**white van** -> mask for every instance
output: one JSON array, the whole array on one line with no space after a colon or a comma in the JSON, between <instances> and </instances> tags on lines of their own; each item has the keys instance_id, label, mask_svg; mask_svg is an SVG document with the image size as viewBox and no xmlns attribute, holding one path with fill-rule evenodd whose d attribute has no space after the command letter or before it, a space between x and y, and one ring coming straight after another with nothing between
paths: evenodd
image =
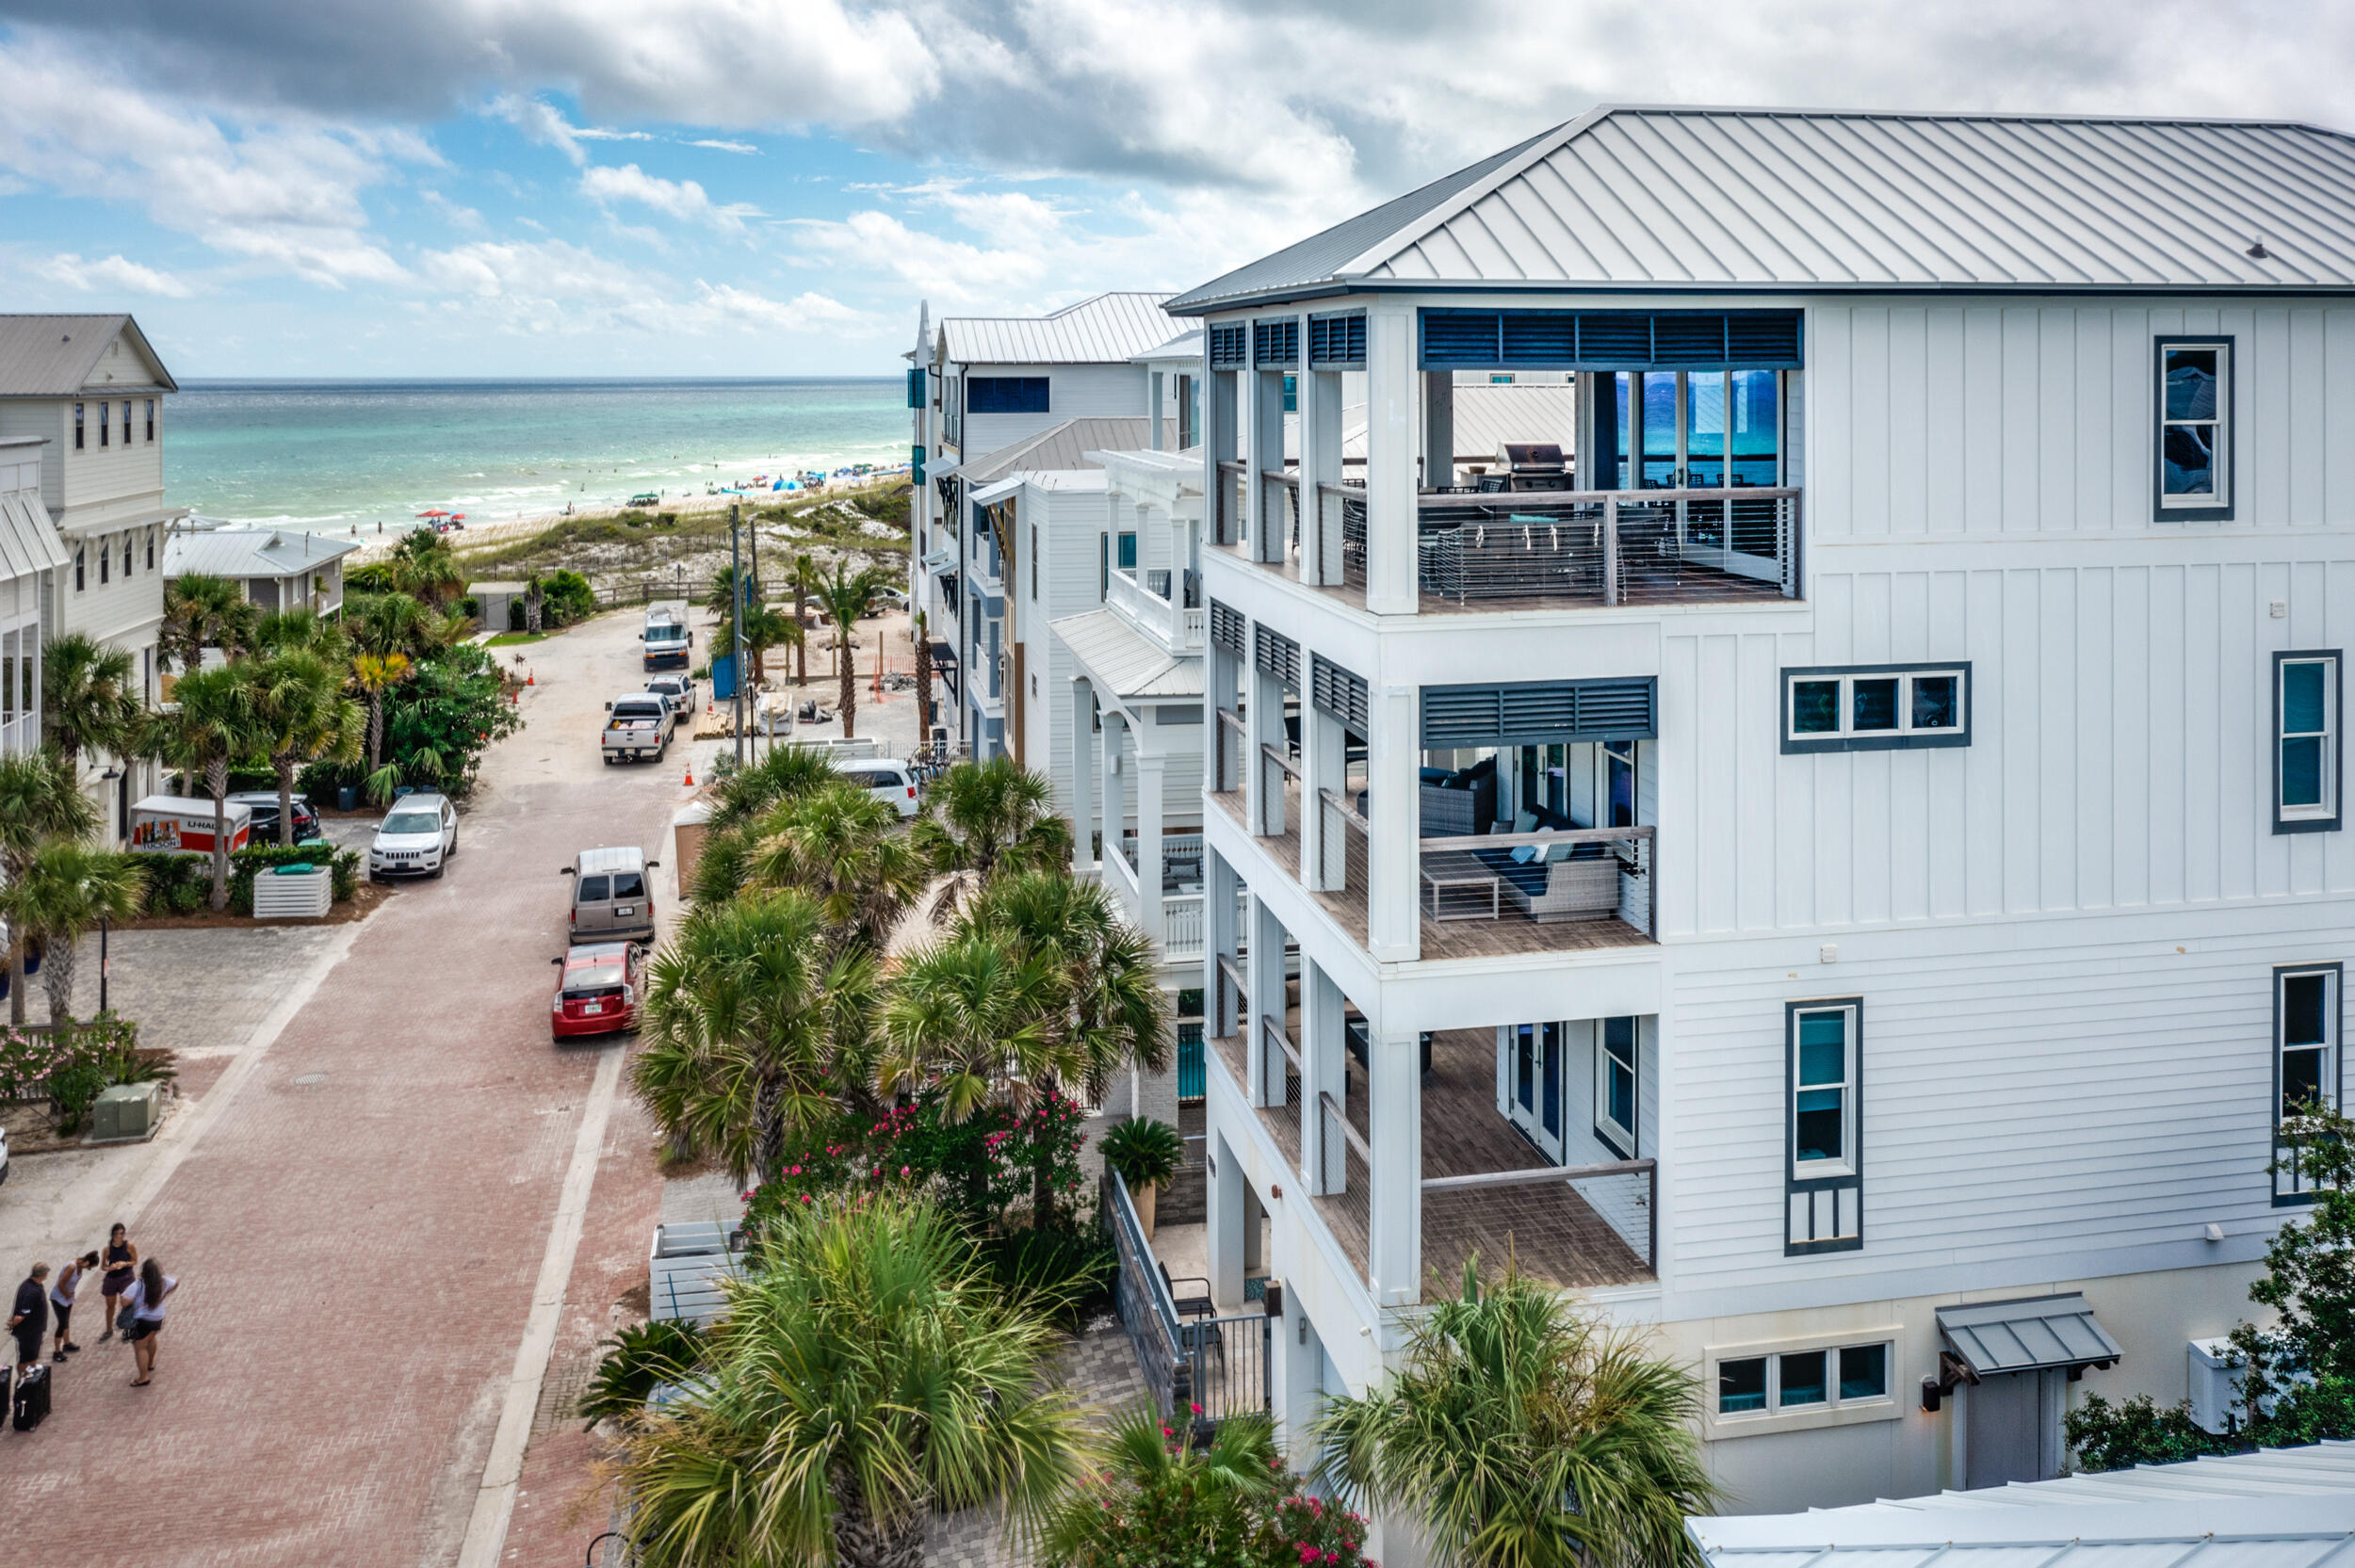
<instances>
[{"instance_id":1,"label":"white van","mask_svg":"<svg viewBox=\"0 0 2355 1568\"><path fill-rule=\"evenodd\" d=\"M838 756L833 759L833 768L846 779L864 785L871 798L891 802L902 819L916 816L919 810L918 786L912 766L904 760L885 758L853 758Z\"/></svg>"}]
</instances>

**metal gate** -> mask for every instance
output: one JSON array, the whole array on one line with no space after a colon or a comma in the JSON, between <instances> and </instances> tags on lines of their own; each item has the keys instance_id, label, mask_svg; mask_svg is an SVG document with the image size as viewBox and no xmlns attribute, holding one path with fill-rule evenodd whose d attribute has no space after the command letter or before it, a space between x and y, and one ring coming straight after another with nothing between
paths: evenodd
<instances>
[{"instance_id":1,"label":"metal gate","mask_svg":"<svg viewBox=\"0 0 2355 1568\"><path fill-rule=\"evenodd\" d=\"M1181 1316L1145 1238L1122 1177L1107 1171L1104 1201L1120 1263L1116 1292L1117 1313L1158 1408L1164 1416L1192 1414L1208 1422L1273 1409L1269 1372L1272 1320L1262 1313Z\"/></svg>"}]
</instances>

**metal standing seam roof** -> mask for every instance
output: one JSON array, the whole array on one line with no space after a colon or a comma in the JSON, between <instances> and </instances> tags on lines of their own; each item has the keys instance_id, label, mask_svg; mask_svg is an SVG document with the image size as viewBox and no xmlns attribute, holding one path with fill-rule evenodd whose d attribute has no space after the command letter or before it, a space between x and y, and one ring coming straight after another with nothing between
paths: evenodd
<instances>
[{"instance_id":1,"label":"metal standing seam roof","mask_svg":"<svg viewBox=\"0 0 2355 1568\"><path fill-rule=\"evenodd\" d=\"M2355 1561L2355 1444L2327 1443L2082 1476L1791 1514L1688 1518L1687 1530L1713 1568L1919 1568L1935 1556L1942 1568L1960 1557L1973 1568L2342 1568Z\"/></svg>"},{"instance_id":2,"label":"metal standing seam roof","mask_svg":"<svg viewBox=\"0 0 2355 1568\"><path fill-rule=\"evenodd\" d=\"M2081 1293L1939 1308L1934 1312L1939 1328L1955 1351L1980 1376L2116 1361L2123 1350L2100 1323Z\"/></svg>"},{"instance_id":3,"label":"metal standing seam roof","mask_svg":"<svg viewBox=\"0 0 2355 1568\"><path fill-rule=\"evenodd\" d=\"M339 541L301 531L217 529L173 535L166 543L163 571L167 579L198 574L236 578L294 576L322 568L361 548L361 541Z\"/></svg>"},{"instance_id":4,"label":"metal standing seam roof","mask_svg":"<svg viewBox=\"0 0 2355 1568\"><path fill-rule=\"evenodd\" d=\"M1176 701L1200 698L1203 692L1201 659L1192 656L1175 657L1134 628L1117 611L1103 609L1050 621L1048 625L1087 672L1123 701Z\"/></svg>"},{"instance_id":5,"label":"metal standing seam roof","mask_svg":"<svg viewBox=\"0 0 2355 1568\"><path fill-rule=\"evenodd\" d=\"M74 396L89 387L107 347L123 335L155 370L155 379L119 382L112 390L133 391L151 387L172 393L178 387L132 316L125 315L0 315L0 397L59 397Z\"/></svg>"},{"instance_id":6,"label":"metal standing seam roof","mask_svg":"<svg viewBox=\"0 0 2355 1568\"><path fill-rule=\"evenodd\" d=\"M1106 292L1041 317L944 317L938 325L946 361L968 365L1125 364L1187 331L1187 324L1170 317L1162 308L1166 292Z\"/></svg>"},{"instance_id":7,"label":"metal standing seam roof","mask_svg":"<svg viewBox=\"0 0 2355 1568\"><path fill-rule=\"evenodd\" d=\"M0 577L18 578L44 570L58 570L68 565L69 556L54 524L37 492L11 490L0 492Z\"/></svg>"},{"instance_id":8,"label":"metal standing seam roof","mask_svg":"<svg viewBox=\"0 0 2355 1568\"><path fill-rule=\"evenodd\" d=\"M2282 292L2355 290L2355 137L2315 126L2284 121L1627 106L1602 108L1172 299L1168 310L1185 315L1261 300L1396 287L1696 290L2219 290Z\"/></svg>"},{"instance_id":9,"label":"metal standing seam roof","mask_svg":"<svg viewBox=\"0 0 2355 1568\"><path fill-rule=\"evenodd\" d=\"M1047 472L1095 469L1101 465L1086 455L1092 451L1145 447L1150 441L1151 422L1148 416L1074 417L985 455L961 462L954 471L970 489L987 485L1016 472ZM1176 420L1164 418L1165 430L1174 441Z\"/></svg>"}]
</instances>

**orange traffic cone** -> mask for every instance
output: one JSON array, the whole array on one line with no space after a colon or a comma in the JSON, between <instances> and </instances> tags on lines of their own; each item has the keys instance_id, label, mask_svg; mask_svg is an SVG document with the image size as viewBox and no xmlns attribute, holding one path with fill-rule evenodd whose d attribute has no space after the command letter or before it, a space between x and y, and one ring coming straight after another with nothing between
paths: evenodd
<instances>
[{"instance_id":1,"label":"orange traffic cone","mask_svg":"<svg viewBox=\"0 0 2355 1568\"><path fill-rule=\"evenodd\" d=\"M694 782L691 770L691 760L686 766L684 784L683 787L690 788L694 786Z\"/></svg>"},{"instance_id":2,"label":"orange traffic cone","mask_svg":"<svg viewBox=\"0 0 2355 1568\"><path fill-rule=\"evenodd\" d=\"M527 681L527 686L532 686L536 685L536 676L531 672L528 671Z\"/></svg>"}]
</instances>

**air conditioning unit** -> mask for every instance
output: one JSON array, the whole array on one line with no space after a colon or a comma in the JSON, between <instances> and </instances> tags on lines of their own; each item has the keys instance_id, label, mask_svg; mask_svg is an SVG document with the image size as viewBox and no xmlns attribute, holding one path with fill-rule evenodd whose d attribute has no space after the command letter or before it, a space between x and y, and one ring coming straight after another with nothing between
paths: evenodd
<instances>
[{"instance_id":1,"label":"air conditioning unit","mask_svg":"<svg viewBox=\"0 0 2355 1568\"><path fill-rule=\"evenodd\" d=\"M155 1080L142 1083L115 1085L102 1091L95 1105L93 1115L93 1137L97 1141L139 1140L153 1137L161 1123L163 1084Z\"/></svg>"}]
</instances>

